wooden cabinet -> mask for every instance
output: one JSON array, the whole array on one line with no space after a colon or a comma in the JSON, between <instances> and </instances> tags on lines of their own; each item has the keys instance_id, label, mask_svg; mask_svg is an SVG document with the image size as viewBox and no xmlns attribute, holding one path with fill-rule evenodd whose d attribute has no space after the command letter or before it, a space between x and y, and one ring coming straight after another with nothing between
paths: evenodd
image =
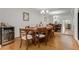
<instances>
[{"instance_id":1,"label":"wooden cabinet","mask_svg":"<svg viewBox=\"0 0 79 59\"><path fill-rule=\"evenodd\" d=\"M5 45L14 41L14 27L0 27L0 43L1 47L3 45Z\"/></svg>"}]
</instances>

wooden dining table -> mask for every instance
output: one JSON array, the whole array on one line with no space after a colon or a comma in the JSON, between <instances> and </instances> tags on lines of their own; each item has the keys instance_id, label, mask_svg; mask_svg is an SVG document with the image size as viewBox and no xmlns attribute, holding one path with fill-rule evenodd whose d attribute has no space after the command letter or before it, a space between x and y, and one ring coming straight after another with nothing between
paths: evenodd
<instances>
[{"instance_id":1,"label":"wooden dining table","mask_svg":"<svg viewBox=\"0 0 79 59\"><path fill-rule=\"evenodd\" d=\"M40 27L33 27L21 28L19 29L26 29L31 30L36 32L38 28L46 28L48 30L52 30L53 28L53 26L44 26L46 27L42 26Z\"/></svg>"}]
</instances>

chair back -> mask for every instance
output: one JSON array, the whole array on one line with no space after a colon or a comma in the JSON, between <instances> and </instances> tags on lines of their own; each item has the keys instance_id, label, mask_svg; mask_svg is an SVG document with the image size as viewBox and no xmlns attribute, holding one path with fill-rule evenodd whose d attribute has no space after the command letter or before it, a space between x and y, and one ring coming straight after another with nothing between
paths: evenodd
<instances>
[{"instance_id":1,"label":"chair back","mask_svg":"<svg viewBox=\"0 0 79 59\"><path fill-rule=\"evenodd\" d=\"M20 29L20 38L22 38L22 36L26 36L26 40L27 38L28 40L27 35L32 35L33 39L35 35L35 32L33 30L27 29Z\"/></svg>"},{"instance_id":2,"label":"chair back","mask_svg":"<svg viewBox=\"0 0 79 59\"><path fill-rule=\"evenodd\" d=\"M26 30L24 29L20 29L20 37L27 35L26 34Z\"/></svg>"},{"instance_id":3,"label":"chair back","mask_svg":"<svg viewBox=\"0 0 79 59\"><path fill-rule=\"evenodd\" d=\"M47 31L46 27L39 27L38 29L37 27L38 34L45 34L47 37L48 29Z\"/></svg>"}]
</instances>

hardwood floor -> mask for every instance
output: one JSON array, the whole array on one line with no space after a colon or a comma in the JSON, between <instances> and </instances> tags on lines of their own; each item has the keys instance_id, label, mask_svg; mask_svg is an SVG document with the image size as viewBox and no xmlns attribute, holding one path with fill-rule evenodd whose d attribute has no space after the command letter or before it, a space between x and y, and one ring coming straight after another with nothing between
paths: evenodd
<instances>
[{"instance_id":1,"label":"hardwood floor","mask_svg":"<svg viewBox=\"0 0 79 59\"><path fill-rule=\"evenodd\" d=\"M46 47L44 43L41 43L40 47L38 48L37 44L36 46L35 46L31 44L32 45L30 45L28 50L78 50L79 48L78 44L77 43L72 37L73 36L63 35L59 34L61 33L55 33L55 38L53 38L49 39L47 46ZM26 50L26 47L25 42L22 46L22 48L19 48L20 43L20 39L18 38L14 40L16 41L15 42L11 44L4 46L1 48L0 49L1 50Z\"/></svg>"}]
</instances>

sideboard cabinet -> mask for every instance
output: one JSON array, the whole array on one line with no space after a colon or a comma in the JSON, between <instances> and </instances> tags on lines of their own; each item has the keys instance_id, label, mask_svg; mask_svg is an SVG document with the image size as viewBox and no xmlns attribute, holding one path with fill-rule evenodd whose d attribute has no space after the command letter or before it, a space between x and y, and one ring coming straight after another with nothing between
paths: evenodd
<instances>
[{"instance_id":1,"label":"sideboard cabinet","mask_svg":"<svg viewBox=\"0 0 79 59\"><path fill-rule=\"evenodd\" d=\"M2 46L8 44L12 42L14 42L14 27L0 27L0 45Z\"/></svg>"}]
</instances>

